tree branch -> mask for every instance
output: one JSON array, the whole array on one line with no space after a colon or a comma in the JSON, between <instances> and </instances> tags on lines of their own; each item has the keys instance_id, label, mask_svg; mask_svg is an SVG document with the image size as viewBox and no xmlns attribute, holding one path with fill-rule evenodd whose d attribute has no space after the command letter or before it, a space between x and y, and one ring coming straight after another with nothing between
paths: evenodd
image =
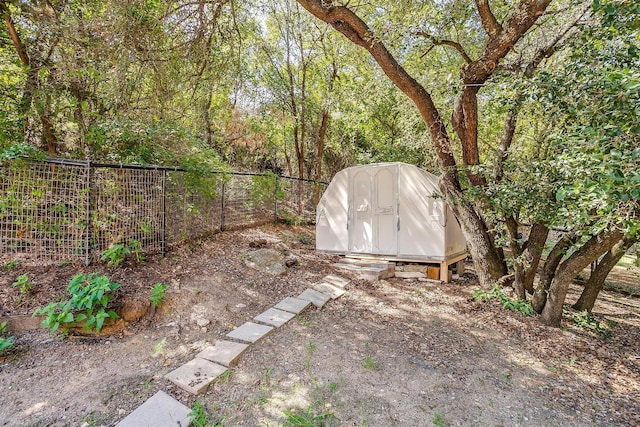
<instances>
[{"instance_id":1,"label":"tree branch","mask_svg":"<svg viewBox=\"0 0 640 427\"><path fill-rule=\"evenodd\" d=\"M355 44L365 48L372 56L390 80L406 95L412 100L418 109L429 130L432 142L438 155L441 166L452 182L459 188L459 182L457 176L455 159L452 152L450 139L443 121L430 95L423 86L410 76L387 49L385 45L379 41L364 21L348 8L343 6L334 6L333 2L324 0L297 0L299 4L316 17L332 26Z\"/></svg>"},{"instance_id":2,"label":"tree branch","mask_svg":"<svg viewBox=\"0 0 640 427\"><path fill-rule=\"evenodd\" d=\"M500 59L504 58L518 41L531 27L544 12L551 1L552 0L521 0L519 4L515 7L510 17L500 31L493 31L486 44L482 56L477 60L465 67L462 71L462 76L464 84L480 84L485 82L492 74L496 68ZM479 13L487 18L488 5L485 0L476 0Z\"/></svg>"},{"instance_id":3,"label":"tree branch","mask_svg":"<svg viewBox=\"0 0 640 427\"><path fill-rule=\"evenodd\" d=\"M475 0L476 6L481 19L482 24L485 30L490 38L496 37L502 30L502 28L495 17L490 8L488 0Z\"/></svg>"},{"instance_id":4,"label":"tree branch","mask_svg":"<svg viewBox=\"0 0 640 427\"><path fill-rule=\"evenodd\" d=\"M7 9L6 13L3 9L5 15L4 17L8 32L23 66L30 66L30 60L24 48L20 38L16 30L14 23L10 14Z\"/></svg>"},{"instance_id":5,"label":"tree branch","mask_svg":"<svg viewBox=\"0 0 640 427\"><path fill-rule=\"evenodd\" d=\"M428 39L432 42L434 46L438 45L442 45L452 47L458 51L463 58L466 63L471 63L472 60L461 45L457 42L449 40L443 39L439 39L425 32L417 32L417 35L424 37ZM431 48L423 54L421 58L425 56L431 49Z\"/></svg>"}]
</instances>

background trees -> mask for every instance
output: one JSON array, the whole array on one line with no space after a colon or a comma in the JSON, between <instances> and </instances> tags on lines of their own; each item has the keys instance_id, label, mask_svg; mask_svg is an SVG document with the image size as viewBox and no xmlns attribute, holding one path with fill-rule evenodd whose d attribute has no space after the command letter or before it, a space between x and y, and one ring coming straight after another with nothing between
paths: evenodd
<instances>
[{"instance_id":1,"label":"background trees","mask_svg":"<svg viewBox=\"0 0 640 427\"><path fill-rule=\"evenodd\" d=\"M167 0L51 1L0 1L3 23L0 33L0 143L6 156L31 147L53 156L148 163L224 161L236 168L272 170L306 178L329 179L336 171L355 163L396 160L413 163L443 175L442 188L467 235L479 278L485 287L498 280L511 281L518 298L530 299L546 323L559 325L567 288L577 273L594 261L598 265L577 307L589 309L611 265L637 240L640 179L637 172L639 115L638 5L615 0L580 2L522 0L514 2L380 2L374 5L314 0L271 0L248 2L225 0L171 1ZM566 230L559 237L550 229Z\"/></svg>"}]
</instances>

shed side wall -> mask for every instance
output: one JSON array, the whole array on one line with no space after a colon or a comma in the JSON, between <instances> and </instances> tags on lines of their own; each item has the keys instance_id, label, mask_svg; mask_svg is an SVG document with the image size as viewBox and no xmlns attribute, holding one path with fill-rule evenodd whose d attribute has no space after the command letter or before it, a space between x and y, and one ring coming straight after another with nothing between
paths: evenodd
<instances>
[{"instance_id":1,"label":"shed side wall","mask_svg":"<svg viewBox=\"0 0 640 427\"><path fill-rule=\"evenodd\" d=\"M445 240L443 200L433 198L433 194L437 192L437 181L417 168L404 166L400 169L399 184L399 213L400 226L398 237L398 257L414 258L418 256L425 259L438 260L445 258Z\"/></svg>"},{"instance_id":2,"label":"shed side wall","mask_svg":"<svg viewBox=\"0 0 640 427\"><path fill-rule=\"evenodd\" d=\"M317 208L316 229L316 250L346 254L348 250L349 236L347 227L348 215L348 175L347 170L343 170L334 176L332 181L323 194Z\"/></svg>"}]
</instances>

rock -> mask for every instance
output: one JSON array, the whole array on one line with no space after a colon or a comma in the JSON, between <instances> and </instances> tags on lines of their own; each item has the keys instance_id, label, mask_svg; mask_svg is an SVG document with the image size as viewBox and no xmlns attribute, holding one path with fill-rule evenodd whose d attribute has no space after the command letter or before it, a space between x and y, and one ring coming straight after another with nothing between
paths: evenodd
<instances>
[{"instance_id":1,"label":"rock","mask_svg":"<svg viewBox=\"0 0 640 427\"><path fill-rule=\"evenodd\" d=\"M298 258L291 256L290 256L286 258L285 262L285 266L288 268L299 265L300 262Z\"/></svg>"},{"instance_id":2,"label":"rock","mask_svg":"<svg viewBox=\"0 0 640 427\"><path fill-rule=\"evenodd\" d=\"M196 324L201 328L206 326L210 324L211 323L209 319L201 318L200 318L196 320Z\"/></svg>"},{"instance_id":3,"label":"rock","mask_svg":"<svg viewBox=\"0 0 640 427\"><path fill-rule=\"evenodd\" d=\"M150 301L145 299L139 299L125 298L122 303L122 307L119 314L122 319L127 322L137 321L138 320L145 316L150 306Z\"/></svg>"},{"instance_id":4,"label":"rock","mask_svg":"<svg viewBox=\"0 0 640 427\"><path fill-rule=\"evenodd\" d=\"M266 247L267 243L267 240L265 239L259 239L249 243L249 247L254 248L262 248Z\"/></svg>"},{"instance_id":5,"label":"rock","mask_svg":"<svg viewBox=\"0 0 640 427\"><path fill-rule=\"evenodd\" d=\"M248 267L271 274L275 276L284 274L286 272L285 259L282 253L271 249L258 249L258 250L247 253L247 258L245 259L245 263Z\"/></svg>"}]
</instances>

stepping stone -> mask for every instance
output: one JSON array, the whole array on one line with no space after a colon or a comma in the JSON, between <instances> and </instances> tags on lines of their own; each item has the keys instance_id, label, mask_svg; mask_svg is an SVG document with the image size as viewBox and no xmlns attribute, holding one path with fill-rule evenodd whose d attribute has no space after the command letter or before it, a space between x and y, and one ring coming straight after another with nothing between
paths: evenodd
<instances>
[{"instance_id":1,"label":"stepping stone","mask_svg":"<svg viewBox=\"0 0 640 427\"><path fill-rule=\"evenodd\" d=\"M257 324L250 322L246 322L246 323L235 329L226 335L227 337L236 339L245 342L254 343L258 341L271 332L274 328L270 326L263 325Z\"/></svg>"},{"instance_id":2,"label":"stepping stone","mask_svg":"<svg viewBox=\"0 0 640 427\"><path fill-rule=\"evenodd\" d=\"M336 275L326 275L321 281L329 283L340 288L345 288L350 282L351 281L347 279Z\"/></svg>"},{"instance_id":3,"label":"stepping stone","mask_svg":"<svg viewBox=\"0 0 640 427\"><path fill-rule=\"evenodd\" d=\"M309 301L317 307L321 308L332 298L328 295L313 289L307 289L301 293L297 298Z\"/></svg>"},{"instance_id":4,"label":"stepping stone","mask_svg":"<svg viewBox=\"0 0 640 427\"><path fill-rule=\"evenodd\" d=\"M239 343L230 341L220 340L215 342L213 346L208 347L196 355L196 357L220 364L229 367L236 365L240 357L249 346L248 344Z\"/></svg>"},{"instance_id":5,"label":"stepping stone","mask_svg":"<svg viewBox=\"0 0 640 427\"><path fill-rule=\"evenodd\" d=\"M188 414L191 412L191 409L162 391L159 391L150 398L125 418L116 425L116 427L139 427L143 426L164 427L188 426L190 422Z\"/></svg>"},{"instance_id":6,"label":"stepping stone","mask_svg":"<svg viewBox=\"0 0 640 427\"><path fill-rule=\"evenodd\" d=\"M290 313L299 314L307 308L311 303L310 301L292 297L287 297L277 304L273 308L290 312Z\"/></svg>"},{"instance_id":7,"label":"stepping stone","mask_svg":"<svg viewBox=\"0 0 640 427\"><path fill-rule=\"evenodd\" d=\"M328 295L333 299L337 298L344 294L346 291L343 289L325 282L320 282L313 285L313 288L318 291Z\"/></svg>"},{"instance_id":8,"label":"stepping stone","mask_svg":"<svg viewBox=\"0 0 640 427\"><path fill-rule=\"evenodd\" d=\"M275 327L279 327L283 325L295 317L295 314L285 311L280 310L275 308L271 308L253 318L254 320L271 325Z\"/></svg>"},{"instance_id":9,"label":"stepping stone","mask_svg":"<svg viewBox=\"0 0 640 427\"><path fill-rule=\"evenodd\" d=\"M228 368L201 358L196 358L169 373L165 377L181 388L193 394L200 394L205 392L210 384L219 376L226 372Z\"/></svg>"}]
</instances>

